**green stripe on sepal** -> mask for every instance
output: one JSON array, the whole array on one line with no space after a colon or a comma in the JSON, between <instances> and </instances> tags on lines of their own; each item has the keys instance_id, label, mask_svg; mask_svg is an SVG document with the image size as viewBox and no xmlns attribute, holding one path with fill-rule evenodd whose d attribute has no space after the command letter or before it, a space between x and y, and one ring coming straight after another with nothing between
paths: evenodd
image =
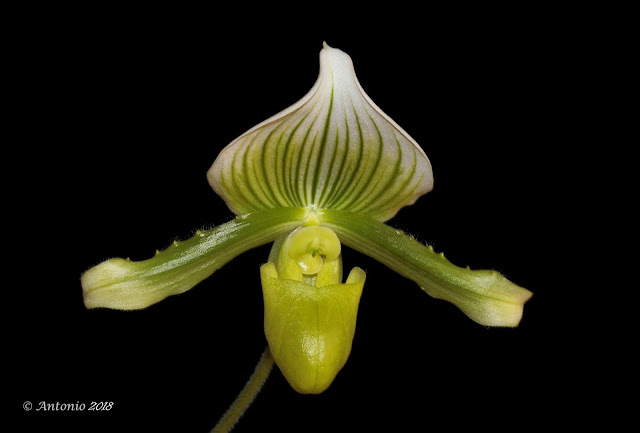
<instances>
[{"instance_id":1,"label":"green stripe on sepal","mask_svg":"<svg viewBox=\"0 0 640 433\"><path fill-rule=\"evenodd\" d=\"M90 308L102 307L125 310L140 309L156 303L169 296L182 293L190 289L235 257L248 250L270 242L291 231L303 222L308 211L298 208L282 208L259 211L237 217L231 221L206 231L198 231L195 236L184 241L174 243L148 260L139 261L117 258L107 260L85 272L81 278L85 307Z\"/></svg>"},{"instance_id":2,"label":"green stripe on sepal","mask_svg":"<svg viewBox=\"0 0 640 433\"><path fill-rule=\"evenodd\" d=\"M334 230L344 244L365 254L379 261L405 277L415 282L426 292L433 297L451 302L473 320L483 325L513 327L518 325L522 317L524 303L532 296L531 292L511 282L498 272L489 270L472 270L456 266L443 257L444 255L435 253L432 248L422 244L402 232L364 215L334 210L323 210L321 214L322 224Z\"/></svg>"},{"instance_id":3,"label":"green stripe on sepal","mask_svg":"<svg viewBox=\"0 0 640 433\"><path fill-rule=\"evenodd\" d=\"M433 179L430 162L418 144L368 97L357 80L350 57L345 52L326 46L320 53L320 74L312 90L297 103L254 127L229 144L217 157L208 173L209 183L234 213L241 214L272 207L303 207L328 208L362 213L382 222L394 216L401 207L414 203L418 197L432 189Z\"/></svg>"}]
</instances>

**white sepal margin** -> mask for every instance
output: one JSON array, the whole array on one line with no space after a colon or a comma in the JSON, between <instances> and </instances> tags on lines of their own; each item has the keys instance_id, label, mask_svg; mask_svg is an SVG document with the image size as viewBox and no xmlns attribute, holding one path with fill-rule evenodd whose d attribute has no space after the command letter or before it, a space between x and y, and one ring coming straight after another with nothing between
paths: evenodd
<instances>
[{"instance_id":1,"label":"white sepal margin","mask_svg":"<svg viewBox=\"0 0 640 433\"><path fill-rule=\"evenodd\" d=\"M320 53L320 74L314 86L300 101L252 128L225 147L214 162L207 175L210 184L235 214L246 214L260 209L278 207L305 207L350 211L368 215L382 222L394 216L400 208L414 203L417 198L433 188L433 178L430 162L420 146L367 96L357 80L351 58L341 50L329 47L326 43Z\"/></svg>"}]
</instances>

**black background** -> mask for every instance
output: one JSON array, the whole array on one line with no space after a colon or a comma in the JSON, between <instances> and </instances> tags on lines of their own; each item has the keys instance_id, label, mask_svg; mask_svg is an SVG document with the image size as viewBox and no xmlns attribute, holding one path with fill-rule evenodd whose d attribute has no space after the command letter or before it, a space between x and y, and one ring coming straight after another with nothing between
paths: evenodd
<instances>
[{"instance_id":1,"label":"black background","mask_svg":"<svg viewBox=\"0 0 640 433\"><path fill-rule=\"evenodd\" d=\"M572 404L591 390L574 367L575 354L582 350L579 325L560 325L560 299L573 288L564 272L573 253L572 223L565 210L578 202L576 182L566 169L580 162L568 157L579 144L571 139L577 82L575 65L586 36L563 26L567 19L548 11L435 11L410 23L392 15L366 19L356 27L351 19L331 20L331 26L288 19L256 27L238 15L166 10L135 14L90 11L76 19L48 20L46 11L38 16L45 25L28 25L14 35L29 48L17 50L14 117L19 134L14 146L28 166L15 181L20 210L16 230L23 259L12 264L23 277L14 284L22 296L9 335L18 386L9 399L27 432L35 425L95 430L208 432L248 379L265 345L259 265L266 261L269 245L245 253L188 292L137 312L84 309L79 279L83 271L110 257L148 258L174 240L188 238L197 230L226 222L234 216L210 188L204 175L220 150L241 133L300 99L314 85L323 40L351 55L360 83L370 97L423 147L434 168L435 189L387 222L429 244L459 266L495 269L534 293L518 329L490 329L474 323L451 305L428 297L418 286L355 251L344 249L345 268L360 266L368 272L351 357L330 388L318 397L295 394L277 368L235 431L363 431L375 427L391 431L437 431L434 426L504 430L572 424L586 416ZM99 413L22 411L26 400L34 403L113 401L113 409Z\"/></svg>"}]
</instances>

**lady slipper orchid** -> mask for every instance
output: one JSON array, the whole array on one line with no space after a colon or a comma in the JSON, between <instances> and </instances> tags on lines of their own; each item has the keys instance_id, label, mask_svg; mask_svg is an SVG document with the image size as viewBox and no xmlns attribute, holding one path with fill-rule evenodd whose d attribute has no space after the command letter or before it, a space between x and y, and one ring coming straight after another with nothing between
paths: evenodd
<instances>
[{"instance_id":1,"label":"lady slipper orchid","mask_svg":"<svg viewBox=\"0 0 640 433\"><path fill-rule=\"evenodd\" d=\"M533 294L511 282L496 271L461 268L450 263L443 255L384 223L433 188L432 164L417 143L367 96L357 80L349 55L325 44L320 53L320 74L313 88L297 103L245 132L222 150L207 174L210 185L237 216L229 222L173 244L146 261L112 258L84 272L81 281L86 308L140 309L189 290L233 258L250 249L273 242L267 263L259 269L264 297L264 328L268 346L248 384L214 430L229 431L260 389L275 362L293 388L300 393L319 393L328 388L349 357L354 336L359 302L365 280L365 272L356 266L342 282L342 244L362 252L417 283L430 296L451 302L476 323L487 326L516 327L521 320L524 304Z\"/></svg>"}]
</instances>

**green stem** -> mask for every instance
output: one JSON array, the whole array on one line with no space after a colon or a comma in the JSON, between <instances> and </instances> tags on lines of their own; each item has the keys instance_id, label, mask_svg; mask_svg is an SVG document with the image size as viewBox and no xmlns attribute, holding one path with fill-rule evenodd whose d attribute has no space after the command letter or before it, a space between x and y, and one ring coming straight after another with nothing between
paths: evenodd
<instances>
[{"instance_id":1,"label":"green stem","mask_svg":"<svg viewBox=\"0 0 640 433\"><path fill-rule=\"evenodd\" d=\"M344 244L379 261L395 271L417 283L426 293L435 298L452 302L474 321L486 326L517 326L522 316L524 303L532 296L531 292L512 283L496 271L488 270L473 270L456 266L447 260L444 255L435 253L432 248L424 245L400 231L364 215L336 210L321 210L321 223L333 229Z\"/></svg>"},{"instance_id":2,"label":"green stem","mask_svg":"<svg viewBox=\"0 0 640 433\"><path fill-rule=\"evenodd\" d=\"M211 433L225 433L230 432L254 400L266 381L273 367L274 363L269 347L267 346L260 359L253 373L243 389L229 408L215 426Z\"/></svg>"}]
</instances>

